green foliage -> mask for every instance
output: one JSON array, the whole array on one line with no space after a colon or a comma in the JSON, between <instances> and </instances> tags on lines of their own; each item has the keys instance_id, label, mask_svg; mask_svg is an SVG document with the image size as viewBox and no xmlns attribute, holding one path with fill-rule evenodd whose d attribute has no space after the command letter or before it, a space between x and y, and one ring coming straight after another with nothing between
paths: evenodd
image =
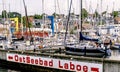
<instances>
[{"instance_id":1,"label":"green foliage","mask_svg":"<svg viewBox=\"0 0 120 72\"><path fill-rule=\"evenodd\" d=\"M74 30L72 28L70 31L70 34L74 34Z\"/></svg>"},{"instance_id":2,"label":"green foliage","mask_svg":"<svg viewBox=\"0 0 120 72\"><path fill-rule=\"evenodd\" d=\"M2 18L7 18L7 12L8 11L4 10L2 12Z\"/></svg>"},{"instance_id":3,"label":"green foliage","mask_svg":"<svg viewBox=\"0 0 120 72\"><path fill-rule=\"evenodd\" d=\"M53 15L55 19L56 17L60 15L54 12L52 15L52 17Z\"/></svg>"},{"instance_id":4,"label":"green foliage","mask_svg":"<svg viewBox=\"0 0 120 72\"><path fill-rule=\"evenodd\" d=\"M98 22L98 25L104 25L104 23L105 22L102 21Z\"/></svg>"},{"instance_id":5,"label":"green foliage","mask_svg":"<svg viewBox=\"0 0 120 72\"><path fill-rule=\"evenodd\" d=\"M104 11L103 13L102 11L102 15L106 14L107 12L108 11Z\"/></svg>"},{"instance_id":6,"label":"green foliage","mask_svg":"<svg viewBox=\"0 0 120 72\"><path fill-rule=\"evenodd\" d=\"M71 13L71 15L76 15L73 13Z\"/></svg>"},{"instance_id":7,"label":"green foliage","mask_svg":"<svg viewBox=\"0 0 120 72\"><path fill-rule=\"evenodd\" d=\"M96 11L95 10L94 17L96 17L96 18L100 16L98 12Z\"/></svg>"},{"instance_id":8,"label":"green foliage","mask_svg":"<svg viewBox=\"0 0 120 72\"><path fill-rule=\"evenodd\" d=\"M0 15L0 18L2 18L2 15Z\"/></svg>"},{"instance_id":9,"label":"green foliage","mask_svg":"<svg viewBox=\"0 0 120 72\"><path fill-rule=\"evenodd\" d=\"M85 21L85 24L89 24L90 22L89 21Z\"/></svg>"},{"instance_id":10,"label":"green foliage","mask_svg":"<svg viewBox=\"0 0 120 72\"><path fill-rule=\"evenodd\" d=\"M55 11L52 15L55 17L53 18L56 18L56 14Z\"/></svg>"},{"instance_id":11,"label":"green foliage","mask_svg":"<svg viewBox=\"0 0 120 72\"><path fill-rule=\"evenodd\" d=\"M42 19L42 15L35 14L34 17L34 19Z\"/></svg>"},{"instance_id":12,"label":"green foliage","mask_svg":"<svg viewBox=\"0 0 120 72\"><path fill-rule=\"evenodd\" d=\"M113 11L112 14L115 18L116 17L119 15L118 11Z\"/></svg>"},{"instance_id":13,"label":"green foliage","mask_svg":"<svg viewBox=\"0 0 120 72\"><path fill-rule=\"evenodd\" d=\"M27 25L27 21L25 16L22 17L23 21L23 26L25 27L31 27L29 28L33 27L33 24L29 22L28 21L28 26ZM29 17L30 17L30 16L29 15Z\"/></svg>"},{"instance_id":14,"label":"green foliage","mask_svg":"<svg viewBox=\"0 0 120 72\"><path fill-rule=\"evenodd\" d=\"M30 21L28 24L30 28L34 26L33 25Z\"/></svg>"},{"instance_id":15,"label":"green foliage","mask_svg":"<svg viewBox=\"0 0 120 72\"><path fill-rule=\"evenodd\" d=\"M82 11L82 19L86 19L84 18L88 17L88 13L86 9L83 8Z\"/></svg>"},{"instance_id":16,"label":"green foliage","mask_svg":"<svg viewBox=\"0 0 120 72\"><path fill-rule=\"evenodd\" d=\"M24 15L22 18L23 22L23 26L26 27L26 17Z\"/></svg>"},{"instance_id":17,"label":"green foliage","mask_svg":"<svg viewBox=\"0 0 120 72\"><path fill-rule=\"evenodd\" d=\"M74 30L77 30L77 26L76 27L75 25Z\"/></svg>"},{"instance_id":18,"label":"green foliage","mask_svg":"<svg viewBox=\"0 0 120 72\"><path fill-rule=\"evenodd\" d=\"M21 14L17 12L9 12L8 15L9 18L13 18L18 17L18 21L21 22Z\"/></svg>"},{"instance_id":19,"label":"green foliage","mask_svg":"<svg viewBox=\"0 0 120 72\"><path fill-rule=\"evenodd\" d=\"M40 16L42 16L42 18L47 14L44 13Z\"/></svg>"}]
</instances>

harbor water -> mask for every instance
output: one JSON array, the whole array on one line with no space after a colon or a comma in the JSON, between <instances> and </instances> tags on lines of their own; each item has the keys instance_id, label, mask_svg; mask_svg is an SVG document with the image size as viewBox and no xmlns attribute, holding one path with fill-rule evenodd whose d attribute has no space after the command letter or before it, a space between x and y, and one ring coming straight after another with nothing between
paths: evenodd
<instances>
[{"instance_id":1,"label":"harbor water","mask_svg":"<svg viewBox=\"0 0 120 72\"><path fill-rule=\"evenodd\" d=\"M20 72L22 71L13 70L1 67L0 68L0 72Z\"/></svg>"}]
</instances>

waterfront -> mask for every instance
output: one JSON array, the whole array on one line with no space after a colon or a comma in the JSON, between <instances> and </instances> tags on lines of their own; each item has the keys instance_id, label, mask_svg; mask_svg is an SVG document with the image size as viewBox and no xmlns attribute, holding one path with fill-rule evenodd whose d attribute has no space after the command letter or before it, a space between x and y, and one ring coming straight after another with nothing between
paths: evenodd
<instances>
[{"instance_id":1,"label":"waterfront","mask_svg":"<svg viewBox=\"0 0 120 72\"><path fill-rule=\"evenodd\" d=\"M74 70L76 70L76 67L81 66L82 68L85 64L88 67L89 71L90 72L91 72L90 69L91 68L95 67L94 66L98 68L99 68L99 72L119 72L119 67L117 67L119 63L119 60L118 62L120 55L119 57L120 53L119 50L112 50L112 56L107 58L99 58L89 57L77 56L65 55L61 53L62 54L54 53L56 54L48 53L44 53L46 50L44 50L44 52L43 51L41 55L41 51L40 49L39 54L35 54L39 52L35 51L37 52L33 52L35 53L28 51L30 52L23 51L25 52L12 51L8 51L6 52L2 50L0 50L0 55L3 55L1 56L0 57L2 60L0 60L1 64L0 62L0 72L44 72L47 71L45 72L53 71L51 72L56 72L55 68L56 70L57 68L57 72L58 72L58 68L62 68L59 70L67 70L64 67L65 64L69 64L67 65L72 66L72 65L76 66ZM7 59L8 61L4 60L3 60L4 58L8 58L9 56L16 57L16 59L15 57L16 62L14 62L14 57L12 61L10 61L8 60L12 60L11 59ZM41 62L43 62L44 61L51 63L46 67L46 64L44 65L41 64ZM22 59L27 57L28 59L24 59L25 62L23 64L23 59L21 63L21 59ZM116 71L111 70L113 66L116 67L114 70L116 69ZM54 49L50 49L52 50L47 50L48 51L54 51ZM40 64L38 65L38 59L40 59L39 61ZM28 64L28 62L30 58L30 62ZM25 55L29 55L29 58L27 56ZM32 63L34 65L29 65ZM64 71L59 71L62 72L66 72ZM5 68L1 68L1 67L5 67ZM10 69L5 69L8 68L10 68ZM35 55L35 57L32 56ZM53 66L52 67L52 68L49 67ZM13 70L9 70L11 69L12 69ZM89 65L90 63L90 67ZM17 68L17 71L16 70ZM102 71L103 70L105 71Z\"/></svg>"},{"instance_id":2,"label":"waterfront","mask_svg":"<svg viewBox=\"0 0 120 72\"><path fill-rule=\"evenodd\" d=\"M20 72L22 71L13 70L1 67L0 68L0 72Z\"/></svg>"}]
</instances>

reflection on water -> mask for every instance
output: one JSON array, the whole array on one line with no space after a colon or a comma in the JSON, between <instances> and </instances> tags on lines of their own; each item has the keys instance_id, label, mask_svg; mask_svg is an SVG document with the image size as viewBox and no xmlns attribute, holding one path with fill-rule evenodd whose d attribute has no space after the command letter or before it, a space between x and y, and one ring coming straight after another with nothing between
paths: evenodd
<instances>
[{"instance_id":1,"label":"reflection on water","mask_svg":"<svg viewBox=\"0 0 120 72\"><path fill-rule=\"evenodd\" d=\"M12 70L5 68L0 67L0 72L19 72L21 71Z\"/></svg>"}]
</instances>

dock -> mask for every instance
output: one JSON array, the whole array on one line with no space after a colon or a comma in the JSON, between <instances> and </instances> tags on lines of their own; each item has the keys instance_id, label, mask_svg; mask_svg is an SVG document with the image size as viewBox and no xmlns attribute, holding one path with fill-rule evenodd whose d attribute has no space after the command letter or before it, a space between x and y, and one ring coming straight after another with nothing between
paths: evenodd
<instances>
[{"instance_id":1,"label":"dock","mask_svg":"<svg viewBox=\"0 0 120 72\"><path fill-rule=\"evenodd\" d=\"M113 56L106 58L102 57L104 58L88 57L80 56L66 55L64 52L64 47L60 46L58 47L60 48L53 47L51 48L46 48L34 51L35 50L23 51L7 50L0 50L0 61L2 62L0 62L3 67L14 68L20 70L28 71L33 72L38 72L42 71L47 72L57 72L55 71L64 72L70 72L68 71L72 72L76 71L81 72L120 72L120 56L119 58L116 54L112 53L117 56L116 57L115 59L115 56ZM61 49L61 52L59 52L59 48Z\"/></svg>"}]
</instances>

